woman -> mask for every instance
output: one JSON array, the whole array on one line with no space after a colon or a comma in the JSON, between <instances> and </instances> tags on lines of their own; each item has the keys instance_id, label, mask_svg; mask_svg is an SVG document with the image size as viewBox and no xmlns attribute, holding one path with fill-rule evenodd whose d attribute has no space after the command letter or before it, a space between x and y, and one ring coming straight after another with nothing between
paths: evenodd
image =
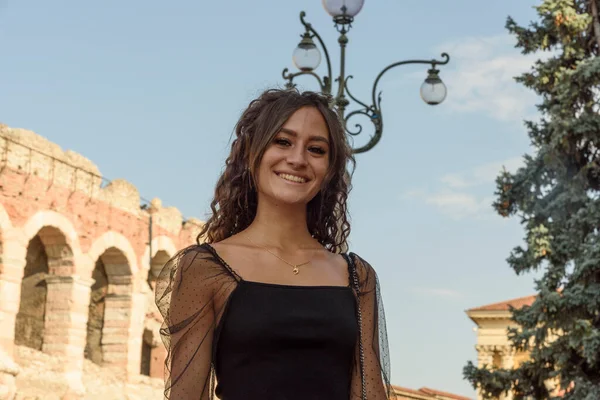
<instances>
[{"instance_id":1,"label":"woman","mask_svg":"<svg viewBox=\"0 0 600 400\"><path fill-rule=\"evenodd\" d=\"M342 126L336 114L328 106L330 98L316 93L291 90L268 90L250 104L239 120L225 170L218 181L211 207L213 212L197 239L198 243L182 250L166 264L157 282L156 299L164 318L161 334L167 350L165 397L172 400L213 399L213 395L225 400L284 400L307 399L340 400L357 399L380 400L392 397L385 321L376 273L368 263L353 253L345 254L350 229L346 205L350 184L346 163L354 161Z\"/></svg>"}]
</instances>

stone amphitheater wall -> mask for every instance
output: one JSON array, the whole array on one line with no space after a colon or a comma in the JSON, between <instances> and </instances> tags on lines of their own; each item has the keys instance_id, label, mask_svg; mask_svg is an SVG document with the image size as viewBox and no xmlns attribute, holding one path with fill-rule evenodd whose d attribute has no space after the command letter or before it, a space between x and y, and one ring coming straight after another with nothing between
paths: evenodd
<instances>
[{"instance_id":1,"label":"stone amphitheater wall","mask_svg":"<svg viewBox=\"0 0 600 400\"><path fill-rule=\"evenodd\" d=\"M14 359L15 345L23 345L66 358L63 374L74 396L82 396L85 390L81 378L84 357L102 365L119 370L127 380L141 374L162 378L165 353L158 331L162 320L154 303L153 279L167 260L179 249L193 243L203 224L197 219L184 220L180 211L173 207L163 207L159 199L143 204L137 188L125 180L106 181L94 163L76 152L62 150L60 146L31 131L12 128L0 123L0 326L0 399L11 399L16 389L14 384L19 368Z\"/></svg>"}]
</instances>

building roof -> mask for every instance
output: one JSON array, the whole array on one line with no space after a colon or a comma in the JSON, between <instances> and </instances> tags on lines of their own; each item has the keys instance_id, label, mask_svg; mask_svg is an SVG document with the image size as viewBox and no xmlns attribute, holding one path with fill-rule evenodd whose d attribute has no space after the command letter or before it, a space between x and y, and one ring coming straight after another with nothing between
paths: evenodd
<instances>
[{"instance_id":1,"label":"building roof","mask_svg":"<svg viewBox=\"0 0 600 400\"><path fill-rule=\"evenodd\" d=\"M467 397L437 390L425 387L416 390L395 385L394 384L393 388L397 396L397 400L473 400Z\"/></svg>"},{"instance_id":2,"label":"building roof","mask_svg":"<svg viewBox=\"0 0 600 400\"><path fill-rule=\"evenodd\" d=\"M425 388L418 389L421 391L425 393L429 394L446 399L461 400L473 400L469 398L464 396L463 396L450 393L436 390L429 388L423 387Z\"/></svg>"},{"instance_id":3,"label":"building roof","mask_svg":"<svg viewBox=\"0 0 600 400\"><path fill-rule=\"evenodd\" d=\"M537 296L535 295L530 296L522 297L506 301L490 304L466 310L469 311L509 311L511 306L518 309L524 306L528 306L532 305L535 300Z\"/></svg>"}]
</instances>

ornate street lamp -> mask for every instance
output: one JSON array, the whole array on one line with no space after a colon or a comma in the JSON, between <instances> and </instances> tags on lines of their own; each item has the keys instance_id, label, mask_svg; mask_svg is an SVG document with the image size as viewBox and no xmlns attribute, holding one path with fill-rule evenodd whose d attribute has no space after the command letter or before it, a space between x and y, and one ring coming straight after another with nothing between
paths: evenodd
<instances>
[{"instance_id":1,"label":"ornate street lamp","mask_svg":"<svg viewBox=\"0 0 600 400\"><path fill-rule=\"evenodd\" d=\"M446 86L439 77L439 71L435 66L448 64L450 57L446 52L441 54L443 60L410 60L400 61L389 65L380 72L373 83L371 105L367 105L353 96L348 89L348 81L353 75L346 76L345 65L345 53L348 40L346 34L350 29L355 16L359 13L365 0L322 0L324 8L333 18L336 28L340 34L338 41L341 51L339 75L334 80L339 83L334 99L333 106L343 122L347 133L352 136L359 135L362 131L362 124L354 124L355 131L348 129L348 120L357 115L365 115L373 123L375 130L368 143L358 148L353 149L353 153L363 153L373 148L379 141L382 135L383 127L381 104L381 92L377 93L377 86L382 76L389 70L398 66L412 64L431 64L427 76L420 89L421 98L429 105L438 105L445 99L447 92ZM309 22L304 21L306 14L303 10L300 14L300 20L305 29L302 39L293 53L293 61L299 71L291 74L287 68L283 69L282 77L287 80L286 87L290 88L295 87L294 78L303 75L311 75L316 78L319 83L321 91L328 94L332 94L332 68L327 48L319 35ZM312 39L316 38L323 51L327 65L327 75L321 79L314 71L319 65L321 61L321 52ZM348 97L363 107L345 114L346 107L350 104Z\"/></svg>"}]
</instances>

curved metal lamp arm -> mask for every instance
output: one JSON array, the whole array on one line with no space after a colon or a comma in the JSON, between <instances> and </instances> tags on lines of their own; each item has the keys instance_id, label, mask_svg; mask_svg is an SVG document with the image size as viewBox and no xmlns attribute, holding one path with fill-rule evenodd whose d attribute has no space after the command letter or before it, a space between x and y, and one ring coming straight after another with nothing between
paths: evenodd
<instances>
[{"instance_id":1,"label":"curved metal lamp arm","mask_svg":"<svg viewBox=\"0 0 600 400\"><path fill-rule=\"evenodd\" d=\"M431 64L434 69L436 65L444 65L448 63L450 58L447 53L442 53L441 56L446 59L444 61L432 60L412 60L402 61L391 64L383 69L378 75L375 80L373 85L372 92L372 97L373 105L378 109L378 105L376 102L376 95L377 85L382 76L389 70L393 68L401 65L414 64Z\"/></svg>"},{"instance_id":2,"label":"curved metal lamp arm","mask_svg":"<svg viewBox=\"0 0 600 400\"><path fill-rule=\"evenodd\" d=\"M324 91L327 93L331 93L332 72L331 63L327 48L321 37L317 32L312 26L312 24L308 23L303 19L307 14L303 11L301 11L300 16L300 20L307 30L311 32L315 36L319 42L323 50L325 57L328 71L327 76L323 78L327 90Z\"/></svg>"},{"instance_id":3,"label":"curved metal lamp arm","mask_svg":"<svg viewBox=\"0 0 600 400\"><path fill-rule=\"evenodd\" d=\"M347 83L348 83L348 80L353 78L353 75L349 75L343 83L342 87L343 86L345 91L352 100L358 103L364 107L365 109L369 109L372 107L367 105L366 104L359 100L350 93Z\"/></svg>"},{"instance_id":4,"label":"curved metal lamp arm","mask_svg":"<svg viewBox=\"0 0 600 400\"><path fill-rule=\"evenodd\" d=\"M366 152L375 146L381 138L383 129L383 125L381 105L381 92L377 95L377 86L382 76L389 70L400 65L415 64L431 64L434 69L436 65L444 65L448 63L450 58L447 53L442 53L443 61L435 60L410 60L393 63L386 67L379 73L374 82L372 90L372 105L368 105L354 97L350 92L348 88L348 79L346 79L343 86L345 91L351 99L360 104L363 108L351 112L344 117L345 130L350 135L354 136L359 135L362 131L362 124L355 124L356 131L351 131L348 127L348 120L357 115L363 115L369 117L374 126L375 130L374 134L366 144L358 148L352 150L354 154ZM352 79L352 76L347 77Z\"/></svg>"},{"instance_id":5,"label":"curved metal lamp arm","mask_svg":"<svg viewBox=\"0 0 600 400\"><path fill-rule=\"evenodd\" d=\"M294 78L298 76L305 75L310 75L314 77L318 82L321 89L321 91L325 91L325 84L323 83L318 75L312 71L302 71L294 73L288 73L289 69L285 68L282 73L282 77L286 80L288 80L287 86L294 86L293 81Z\"/></svg>"},{"instance_id":6,"label":"curved metal lamp arm","mask_svg":"<svg viewBox=\"0 0 600 400\"><path fill-rule=\"evenodd\" d=\"M284 69L282 74L283 78L289 81L287 85L293 85L292 81L296 77L302 75L313 75L319 82L321 91L328 94L331 94L332 76L332 72L331 63L327 48L320 36L310 23L306 22L305 19L306 13L302 10L300 13L300 21L305 28L307 33L308 32L312 33L313 37L316 37L324 53L328 71L327 76L324 76L322 82L317 74L312 71L303 71L296 73L287 74L289 70L288 67Z\"/></svg>"},{"instance_id":7,"label":"curved metal lamp arm","mask_svg":"<svg viewBox=\"0 0 600 400\"><path fill-rule=\"evenodd\" d=\"M351 131L348 127L348 123L349 119L357 115L363 115L368 117L374 125L374 133L371 137L368 143L358 148L352 148L352 153L356 154L368 151L376 145L381 138L383 130L383 122L380 111L374 111L370 109L363 109L355 110L347 114L344 118L345 131L350 135L356 136L362 133L362 125L358 123L355 124L356 131Z\"/></svg>"}]
</instances>

